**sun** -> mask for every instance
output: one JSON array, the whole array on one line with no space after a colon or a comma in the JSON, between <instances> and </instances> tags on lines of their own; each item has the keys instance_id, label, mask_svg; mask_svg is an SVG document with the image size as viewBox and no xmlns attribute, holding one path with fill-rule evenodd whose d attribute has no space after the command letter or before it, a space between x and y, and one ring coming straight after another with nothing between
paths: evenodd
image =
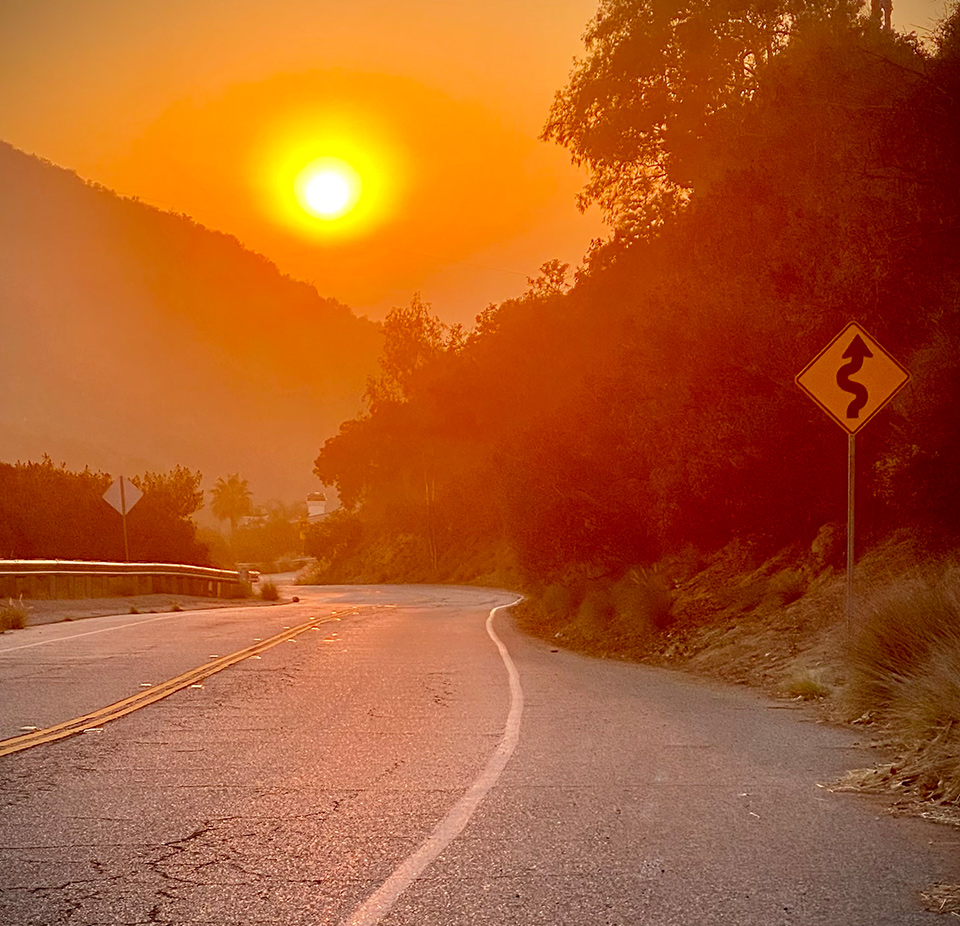
<instances>
[{"instance_id":1,"label":"sun","mask_svg":"<svg viewBox=\"0 0 960 926\"><path fill-rule=\"evenodd\" d=\"M261 196L264 215L275 226L289 231L305 242L337 246L374 234L395 219L406 188L407 162L396 142L389 136L323 111L298 111L263 127L261 143L252 151L248 168Z\"/></svg>"},{"instance_id":2,"label":"sun","mask_svg":"<svg viewBox=\"0 0 960 926\"><path fill-rule=\"evenodd\" d=\"M346 161L332 157L323 157L310 162L299 171L294 182L294 191L300 207L311 216L327 221L339 219L351 212L360 201L363 189L361 177L357 170Z\"/></svg>"}]
</instances>

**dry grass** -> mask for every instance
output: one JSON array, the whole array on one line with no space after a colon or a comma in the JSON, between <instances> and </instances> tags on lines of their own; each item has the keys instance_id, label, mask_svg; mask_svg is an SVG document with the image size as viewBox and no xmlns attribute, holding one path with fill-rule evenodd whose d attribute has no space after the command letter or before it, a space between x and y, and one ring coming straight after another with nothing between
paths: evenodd
<instances>
[{"instance_id":1,"label":"dry grass","mask_svg":"<svg viewBox=\"0 0 960 926\"><path fill-rule=\"evenodd\" d=\"M672 621L673 592L664 576L656 571L639 569L632 569L612 588L612 599L617 618L627 628L635 628L643 633L658 632L667 628Z\"/></svg>"},{"instance_id":2,"label":"dry grass","mask_svg":"<svg viewBox=\"0 0 960 926\"><path fill-rule=\"evenodd\" d=\"M15 629L23 629L26 625L27 612L21 598L15 601L9 597L6 604L0 604L0 632Z\"/></svg>"},{"instance_id":3,"label":"dry grass","mask_svg":"<svg viewBox=\"0 0 960 926\"><path fill-rule=\"evenodd\" d=\"M955 568L936 581L914 580L894 584L870 603L860 621L848 653L850 676L846 695L851 715L874 717L902 747L902 755L890 771L897 782L932 800L960 801L960 580Z\"/></svg>"},{"instance_id":4,"label":"dry grass","mask_svg":"<svg viewBox=\"0 0 960 926\"><path fill-rule=\"evenodd\" d=\"M279 591L277 585L271 580L263 580L260 585L260 596L263 601L277 601L279 598Z\"/></svg>"},{"instance_id":5,"label":"dry grass","mask_svg":"<svg viewBox=\"0 0 960 926\"><path fill-rule=\"evenodd\" d=\"M615 583L608 578L592 579L575 576L548 586L538 595L534 595L519 611L522 623L529 631L545 638L560 640L567 646L593 654L616 654L631 658L639 658L655 649L661 632L671 625L674 594L670 584L659 572L638 567L630 570Z\"/></svg>"},{"instance_id":6,"label":"dry grass","mask_svg":"<svg viewBox=\"0 0 960 926\"><path fill-rule=\"evenodd\" d=\"M767 595L773 602L781 606L785 606L794 602L803 597L809 585L809 580L802 570L793 568L786 568L772 576L768 584Z\"/></svg>"},{"instance_id":7,"label":"dry grass","mask_svg":"<svg viewBox=\"0 0 960 926\"><path fill-rule=\"evenodd\" d=\"M784 693L790 697L807 701L822 700L832 695L833 687L827 682L823 670L813 670L801 670L786 679L783 687Z\"/></svg>"},{"instance_id":8,"label":"dry grass","mask_svg":"<svg viewBox=\"0 0 960 926\"><path fill-rule=\"evenodd\" d=\"M960 885L954 884L937 884L921 892L921 899L926 910L941 914L960 914Z\"/></svg>"}]
</instances>

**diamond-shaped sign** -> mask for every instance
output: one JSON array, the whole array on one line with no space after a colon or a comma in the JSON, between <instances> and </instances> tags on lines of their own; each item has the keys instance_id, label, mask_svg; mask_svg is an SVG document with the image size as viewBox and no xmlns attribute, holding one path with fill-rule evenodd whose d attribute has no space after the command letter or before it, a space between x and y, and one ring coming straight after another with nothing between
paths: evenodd
<instances>
[{"instance_id":1,"label":"diamond-shaped sign","mask_svg":"<svg viewBox=\"0 0 960 926\"><path fill-rule=\"evenodd\" d=\"M142 496L142 492L127 478L121 476L118 481L112 483L104 493L103 498L122 515L126 515Z\"/></svg>"},{"instance_id":2,"label":"diamond-shaped sign","mask_svg":"<svg viewBox=\"0 0 960 926\"><path fill-rule=\"evenodd\" d=\"M849 323L807 366L796 378L797 385L851 434L857 432L908 382L911 375L856 323Z\"/></svg>"}]
</instances>

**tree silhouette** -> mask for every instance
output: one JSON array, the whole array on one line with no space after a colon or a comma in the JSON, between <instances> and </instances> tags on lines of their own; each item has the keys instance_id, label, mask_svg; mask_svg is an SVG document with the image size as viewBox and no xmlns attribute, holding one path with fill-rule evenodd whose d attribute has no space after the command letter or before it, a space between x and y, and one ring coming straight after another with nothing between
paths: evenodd
<instances>
[{"instance_id":1,"label":"tree silhouette","mask_svg":"<svg viewBox=\"0 0 960 926\"><path fill-rule=\"evenodd\" d=\"M457 342L460 335L458 327L452 330L431 313L431 305L423 300L419 293L414 293L409 307L394 307L388 314L383 325L384 344L379 363L381 372L378 377L368 379L365 397L372 409L386 402L402 402L408 399L412 381L420 370L438 357L448 347Z\"/></svg>"},{"instance_id":2,"label":"tree silhouette","mask_svg":"<svg viewBox=\"0 0 960 926\"><path fill-rule=\"evenodd\" d=\"M709 143L726 110L749 101L761 84L766 67L811 21L851 26L859 4L853 0L676 0L667 4L654 0L602 0L598 13L584 34L586 57L577 60L566 87L557 93L541 137L568 148L575 164L588 166L591 178L580 196L581 209L596 201L612 226L645 236L660 227L686 199L699 171L710 167Z\"/></svg>"},{"instance_id":3,"label":"tree silhouette","mask_svg":"<svg viewBox=\"0 0 960 926\"><path fill-rule=\"evenodd\" d=\"M219 477L212 491L212 511L219 520L229 520L231 524L231 534L235 534L238 520L251 512L251 494L247 480L237 473L228 475L226 479Z\"/></svg>"}]
</instances>

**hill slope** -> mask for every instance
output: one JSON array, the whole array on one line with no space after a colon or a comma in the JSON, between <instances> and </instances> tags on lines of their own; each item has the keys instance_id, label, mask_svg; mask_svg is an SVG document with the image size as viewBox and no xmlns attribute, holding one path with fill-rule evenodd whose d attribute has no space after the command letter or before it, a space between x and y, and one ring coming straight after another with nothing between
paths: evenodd
<instances>
[{"instance_id":1,"label":"hill slope","mask_svg":"<svg viewBox=\"0 0 960 926\"><path fill-rule=\"evenodd\" d=\"M334 300L320 297L312 287L283 276L272 263L228 236L205 229L186 216L165 213L83 181L74 174L0 142L0 460L35 459L45 452L72 466L102 468L112 472L168 468L178 463L202 471L208 482L228 472L241 471L258 497L295 497L315 486L311 463L324 437L357 411L366 376L375 366L381 338L375 325Z\"/></svg>"}]
</instances>

